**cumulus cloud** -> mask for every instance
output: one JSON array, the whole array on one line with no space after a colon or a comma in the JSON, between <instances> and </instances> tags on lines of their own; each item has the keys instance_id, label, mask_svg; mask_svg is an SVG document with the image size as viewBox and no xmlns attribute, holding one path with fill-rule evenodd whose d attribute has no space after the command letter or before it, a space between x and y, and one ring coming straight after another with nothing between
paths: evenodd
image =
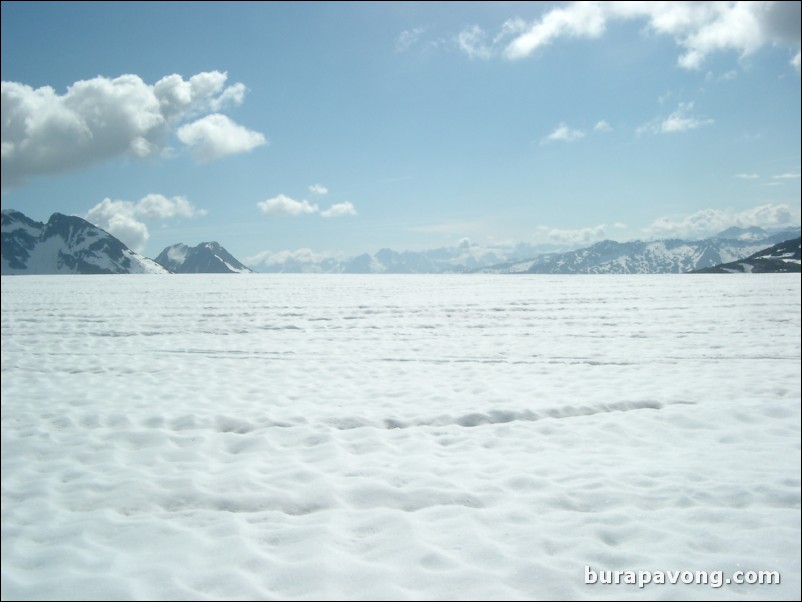
<instances>
[{"instance_id":1,"label":"cumulus cloud","mask_svg":"<svg viewBox=\"0 0 802 602\"><path fill-rule=\"evenodd\" d=\"M548 135L541 140L541 144L557 141L570 142L583 138L585 134L583 131L576 129L569 128L565 123L561 123Z\"/></svg>"},{"instance_id":2,"label":"cumulus cloud","mask_svg":"<svg viewBox=\"0 0 802 602\"><path fill-rule=\"evenodd\" d=\"M149 232L146 224L134 217L125 205L130 203L126 201L111 201L105 198L101 203L92 208L86 216L87 220L116 237L132 250L139 252L143 250L149 238Z\"/></svg>"},{"instance_id":3,"label":"cumulus cloud","mask_svg":"<svg viewBox=\"0 0 802 602\"><path fill-rule=\"evenodd\" d=\"M196 120L183 136L199 146L201 159L214 158L230 152L241 152L264 143L264 136L235 124L226 117L198 118L202 115L242 103L246 89L240 82L226 87L227 73L212 71L197 74L186 80L179 75L168 75L151 86L136 75L129 74L114 78L100 77L74 82L63 95L48 86L36 88L17 82L2 82L2 188L24 185L31 177L80 169L117 157L125 156L141 159L161 156L167 150L170 136L184 121Z\"/></svg>"},{"instance_id":4,"label":"cumulus cloud","mask_svg":"<svg viewBox=\"0 0 802 602\"><path fill-rule=\"evenodd\" d=\"M800 72L800 61L801 63L800 51L797 51L797 52L793 58L791 59L790 63L795 69L798 75Z\"/></svg>"},{"instance_id":5,"label":"cumulus cloud","mask_svg":"<svg viewBox=\"0 0 802 602\"><path fill-rule=\"evenodd\" d=\"M280 194L275 197L262 201L258 202L257 205L263 214L270 216L294 216L318 213L320 208L315 204L310 204L307 200L297 201L283 194Z\"/></svg>"},{"instance_id":6,"label":"cumulus cloud","mask_svg":"<svg viewBox=\"0 0 802 602\"><path fill-rule=\"evenodd\" d=\"M309 191L314 194L319 195L325 195L329 192L327 188L320 184L315 184L310 186L309 187Z\"/></svg>"},{"instance_id":7,"label":"cumulus cloud","mask_svg":"<svg viewBox=\"0 0 802 602\"><path fill-rule=\"evenodd\" d=\"M557 38L562 36L595 38L600 36L605 32L608 8L597 2L577 2L566 7L553 9L549 11L539 20L529 25L526 30L511 41L504 50L505 57L509 59L516 59L528 56L539 48L549 45Z\"/></svg>"},{"instance_id":8,"label":"cumulus cloud","mask_svg":"<svg viewBox=\"0 0 802 602\"><path fill-rule=\"evenodd\" d=\"M580 245L589 244L606 238L607 234L606 232L607 228L606 224L599 224L601 225L577 229L561 229L541 227L541 231L545 236L548 241L558 244L575 245Z\"/></svg>"},{"instance_id":9,"label":"cumulus cloud","mask_svg":"<svg viewBox=\"0 0 802 602\"><path fill-rule=\"evenodd\" d=\"M143 250L149 238L149 232L145 222L164 220L174 217L182 217L191 218L205 215L207 211L194 207L185 197L177 196L169 198L159 194L149 194L136 202L121 200L114 200L106 198L89 210L85 217L90 222L112 234L133 250L139 252Z\"/></svg>"},{"instance_id":10,"label":"cumulus cloud","mask_svg":"<svg viewBox=\"0 0 802 602\"><path fill-rule=\"evenodd\" d=\"M767 45L782 45L798 52L800 43L800 4L796 2L655 2L641 1L619 2L591 2L573 2L547 10L541 18L529 23L516 20L513 28L508 21L492 41L488 42L489 36L476 25L468 27L460 33L458 47L471 58L489 58L493 56L502 56L510 60L522 59L562 38L579 38L594 39L603 36L611 22L637 20L647 22L646 31L657 35L671 36L681 49L677 63L684 69L698 69L712 53L730 51L746 56ZM799 72L799 53L790 62Z\"/></svg>"},{"instance_id":11,"label":"cumulus cloud","mask_svg":"<svg viewBox=\"0 0 802 602\"><path fill-rule=\"evenodd\" d=\"M595 125L593 129L595 131L603 133L612 131L613 129L611 125L605 120L599 120Z\"/></svg>"},{"instance_id":12,"label":"cumulus cloud","mask_svg":"<svg viewBox=\"0 0 802 602\"><path fill-rule=\"evenodd\" d=\"M677 109L668 116L662 119L655 120L639 127L636 131L639 134L649 132L661 134L676 133L682 132L713 124L715 120L708 118L702 118L692 115L694 104L692 101L687 103L679 103Z\"/></svg>"},{"instance_id":13,"label":"cumulus cloud","mask_svg":"<svg viewBox=\"0 0 802 602\"><path fill-rule=\"evenodd\" d=\"M177 196L170 198L164 196L160 194L148 194L134 205L134 215L143 219L148 220L166 219L173 217L184 217L189 218L206 215L206 210L195 208L184 196Z\"/></svg>"},{"instance_id":14,"label":"cumulus cloud","mask_svg":"<svg viewBox=\"0 0 802 602\"><path fill-rule=\"evenodd\" d=\"M193 156L200 161L209 161L233 154L247 152L267 142L263 134L248 129L236 123L223 114L214 113L180 127L177 132L177 136L181 142L192 148Z\"/></svg>"},{"instance_id":15,"label":"cumulus cloud","mask_svg":"<svg viewBox=\"0 0 802 602\"><path fill-rule=\"evenodd\" d=\"M680 218L660 217L643 231L647 236L657 238L673 237L678 238L689 238L710 236L734 226L741 227L747 227L756 226L765 228L782 227L799 224L800 218L799 208L793 209L787 204L773 204L769 203L739 212L729 210L711 209L704 209Z\"/></svg>"},{"instance_id":16,"label":"cumulus cloud","mask_svg":"<svg viewBox=\"0 0 802 602\"><path fill-rule=\"evenodd\" d=\"M225 109L231 106L238 106L243 103L245 94L247 90L243 83L236 83L224 89L220 95L212 99L209 105L211 110L217 112Z\"/></svg>"},{"instance_id":17,"label":"cumulus cloud","mask_svg":"<svg viewBox=\"0 0 802 602\"><path fill-rule=\"evenodd\" d=\"M299 201L291 198L283 194L276 195L278 196L256 203L258 207L264 215L273 216L296 216L314 214L318 214L325 218L333 218L358 215L356 209L352 203L348 202L337 203L332 205L327 209L321 212L318 204L313 204L306 200ZM313 185L310 190L315 187Z\"/></svg>"},{"instance_id":18,"label":"cumulus cloud","mask_svg":"<svg viewBox=\"0 0 802 602\"><path fill-rule=\"evenodd\" d=\"M321 213L321 217L332 218L357 215L357 212L353 204L349 202L340 203L334 204L326 210Z\"/></svg>"}]
</instances>

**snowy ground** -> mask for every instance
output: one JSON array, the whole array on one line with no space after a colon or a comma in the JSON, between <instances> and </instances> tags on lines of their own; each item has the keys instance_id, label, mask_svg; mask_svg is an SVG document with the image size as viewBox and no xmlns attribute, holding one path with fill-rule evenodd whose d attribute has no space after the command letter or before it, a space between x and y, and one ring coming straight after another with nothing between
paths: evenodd
<instances>
[{"instance_id":1,"label":"snowy ground","mask_svg":"<svg viewBox=\"0 0 802 602\"><path fill-rule=\"evenodd\" d=\"M2 277L2 599L533 599L800 599L800 275L702 276L201 276ZM780 571L782 585L585 585L585 566L594 569L643 570Z\"/></svg>"}]
</instances>

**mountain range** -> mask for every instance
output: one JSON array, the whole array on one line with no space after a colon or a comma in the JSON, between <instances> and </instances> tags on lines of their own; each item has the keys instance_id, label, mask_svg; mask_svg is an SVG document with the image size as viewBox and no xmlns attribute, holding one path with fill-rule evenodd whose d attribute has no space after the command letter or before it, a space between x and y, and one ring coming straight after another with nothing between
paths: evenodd
<instances>
[{"instance_id":1,"label":"mountain range","mask_svg":"<svg viewBox=\"0 0 802 602\"><path fill-rule=\"evenodd\" d=\"M379 273L396 274L419 273L574 274L590 274L683 273L741 259L779 242L800 236L800 228L769 231L756 227L744 228L732 227L711 238L694 241L675 239L648 241L619 242L606 240L578 250L541 253L532 245L522 244L511 247L486 248L466 241L457 246L424 251L398 251L383 249L374 254L365 254L349 258L318 256L312 253L282 253L263 258L257 267L261 272L286 273Z\"/></svg>"},{"instance_id":2,"label":"mountain range","mask_svg":"<svg viewBox=\"0 0 802 602\"><path fill-rule=\"evenodd\" d=\"M734 261L751 255L771 245L799 236L799 228L771 233L755 228L737 230L732 228L714 237L695 241L675 239L648 241L617 242L609 240L602 241L583 249L560 253L548 253L528 260L511 262L479 269L484 273L575 274L634 274L657 273L683 273Z\"/></svg>"},{"instance_id":3,"label":"mountain range","mask_svg":"<svg viewBox=\"0 0 802 602\"><path fill-rule=\"evenodd\" d=\"M156 274L179 273L249 273L253 271L241 263L216 242L208 242L192 247L179 243L166 248L154 261L131 250L111 234L79 217L54 213L45 224L34 221L18 211L3 210L0 232L2 239L2 257L0 264L1 274L130 274L141 273Z\"/></svg>"},{"instance_id":4,"label":"mountain range","mask_svg":"<svg viewBox=\"0 0 802 602\"><path fill-rule=\"evenodd\" d=\"M1 274L93 274L168 273L167 269L155 262L132 251L116 238L81 218L56 213L51 216L46 224L32 220L20 212L12 210L3 210L0 231L2 245Z\"/></svg>"},{"instance_id":5,"label":"mountain range","mask_svg":"<svg viewBox=\"0 0 802 602\"><path fill-rule=\"evenodd\" d=\"M801 272L801 259L800 248L802 244L802 237L782 242L771 247L760 251L740 260L694 271L693 273L766 273Z\"/></svg>"},{"instance_id":6,"label":"mountain range","mask_svg":"<svg viewBox=\"0 0 802 602\"><path fill-rule=\"evenodd\" d=\"M721 267L721 271L745 271L729 265L754 259L753 271L772 270L793 271L793 257L774 255L769 246L800 237L800 227L769 231L757 227L743 228L733 227L707 239L692 241L676 239L622 242L606 240L578 250L540 253L537 247L526 244L486 248L464 239L458 246L422 251L398 251L382 249L376 253L344 258L305 252L288 252L255 258L261 272L393 274L435 273L554 274L602 274L681 273ZM53 214L46 224L34 221L18 211L2 210L2 274L108 274L131 273L249 273L255 271L239 261L217 242L206 242L193 247L180 243L165 248L153 261L131 250L109 233L79 217Z\"/></svg>"}]
</instances>

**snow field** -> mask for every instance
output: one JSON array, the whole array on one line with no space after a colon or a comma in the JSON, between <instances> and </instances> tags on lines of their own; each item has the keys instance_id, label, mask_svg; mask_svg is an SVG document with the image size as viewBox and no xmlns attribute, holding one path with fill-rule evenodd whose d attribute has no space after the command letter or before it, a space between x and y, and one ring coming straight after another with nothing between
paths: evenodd
<instances>
[{"instance_id":1,"label":"snow field","mask_svg":"<svg viewBox=\"0 0 802 602\"><path fill-rule=\"evenodd\" d=\"M597 599L800 599L800 279L794 275L712 276L197 276L2 277L2 589L3 599ZM779 570L780 586L584 585L584 566L602 570Z\"/></svg>"}]
</instances>

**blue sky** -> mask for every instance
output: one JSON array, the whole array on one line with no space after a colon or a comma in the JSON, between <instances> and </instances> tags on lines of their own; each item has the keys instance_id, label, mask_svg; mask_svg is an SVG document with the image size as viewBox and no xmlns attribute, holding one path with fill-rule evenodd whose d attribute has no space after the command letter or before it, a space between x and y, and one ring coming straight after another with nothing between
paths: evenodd
<instances>
[{"instance_id":1,"label":"blue sky","mask_svg":"<svg viewBox=\"0 0 802 602\"><path fill-rule=\"evenodd\" d=\"M732 225L777 226L800 223L800 3L322 3L2 3L2 205L44 221L55 211L87 217L151 258L169 244L218 240L238 258L257 261L280 251L357 254L389 247L399 250L455 245L464 238L488 246L520 242L582 246L598 240L707 235Z\"/></svg>"}]
</instances>

